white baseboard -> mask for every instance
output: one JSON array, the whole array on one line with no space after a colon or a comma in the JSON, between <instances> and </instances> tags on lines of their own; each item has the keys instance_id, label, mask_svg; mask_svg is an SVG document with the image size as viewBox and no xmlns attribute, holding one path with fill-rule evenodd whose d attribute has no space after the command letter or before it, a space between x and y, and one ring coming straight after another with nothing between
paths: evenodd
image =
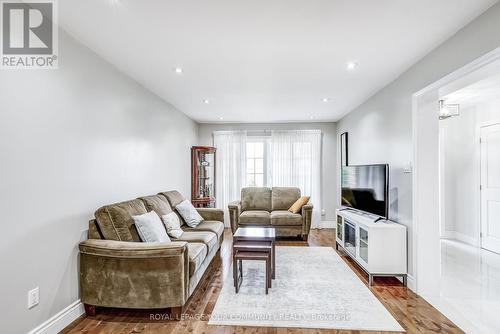
<instances>
[{"instance_id":1,"label":"white baseboard","mask_svg":"<svg viewBox=\"0 0 500 334\"><path fill-rule=\"evenodd\" d=\"M336 226L336 225L335 221L330 221L324 220L326 221L321 221L320 224L321 228L335 228Z\"/></svg>"},{"instance_id":2,"label":"white baseboard","mask_svg":"<svg viewBox=\"0 0 500 334\"><path fill-rule=\"evenodd\" d=\"M57 334L66 327L79 317L85 313L84 307L80 300L77 300L61 311L46 321L29 332L28 334Z\"/></svg>"},{"instance_id":3,"label":"white baseboard","mask_svg":"<svg viewBox=\"0 0 500 334\"><path fill-rule=\"evenodd\" d=\"M442 238L447 239L451 239L455 240L474 246L478 247L478 241L476 238L454 231L445 231L442 236Z\"/></svg>"}]
</instances>

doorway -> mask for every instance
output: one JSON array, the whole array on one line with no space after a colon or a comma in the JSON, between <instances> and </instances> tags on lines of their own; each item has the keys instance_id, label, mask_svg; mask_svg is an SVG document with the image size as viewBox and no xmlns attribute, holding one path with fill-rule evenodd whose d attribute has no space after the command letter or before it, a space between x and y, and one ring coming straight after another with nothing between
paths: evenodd
<instances>
[{"instance_id":1,"label":"doorway","mask_svg":"<svg viewBox=\"0 0 500 334\"><path fill-rule=\"evenodd\" d=\"M500 255L483 249L494 250L500 238L500 198L496 190L500 188L500 108L500 50L496 50L419 92L414 95L413 129L414 133L414 173L413 177L414 209L414 236L417 292L449 318L467 332L487 333L500 331L495 310L500 308ZM459 112L440 120L440 105L458 105Z\"/></svg>"},{"instance_id":2,"label":"doorway","mask_svg":"<svg viewBox=\"0 0 500 334\"><path fill-rule=\"evenodd\" d=\"M481 152L480 156L481 174L480 199L481 225L481 247L487 250L500 254L500 121L495 121L490 124L482 126L480 130L480 140Z\"/></svg>"}]
</instances>

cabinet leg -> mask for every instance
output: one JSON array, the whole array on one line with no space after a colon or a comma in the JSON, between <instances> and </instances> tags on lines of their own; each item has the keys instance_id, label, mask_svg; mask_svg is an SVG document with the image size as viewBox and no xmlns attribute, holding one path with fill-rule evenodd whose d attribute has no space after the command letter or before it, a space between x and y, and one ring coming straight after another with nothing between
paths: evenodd
<instances>
[{"instance_id":1,"label":"cabinet leg","mask_svg":"<svg viewBox=\"0 0 500 334\"><path fill-rule=\"evenodd\" d=\"M370 273L369 276L369 284L367 285L372 286L373 284L373 277Z\"/></svg>"},{"instance_id":2,"label":"cabinet leg","mask_svg":"<svg viewBox=\"0 0 500 334\"><path fill-rule=\"evenodd\" d=\"M170 310L170 315L171 319L178 320L180 320L182 315L183 309L183 307L181 306L179 307L172 307Z\"/></svg>"},{"instance_id":3,"label":"cabinet leg","mask_svg":"<svg viewBox=\"0 0 500 334\"><path fill-rule=\"evenodd\" d=\"M407 275L403 275L403 286L406 287L407 287Z\"/></svg>"},{"instance_id":4,"label":"cabinet leg","mask_svg":"<svg viewBox=\"0 0 500 334\"><path fill-rule=\"evenodd\" d=\"M96 306L87 304L84 304L84 306L85 312L87 316L95 316L96 312Z\"/></svg>"}]
</instances>

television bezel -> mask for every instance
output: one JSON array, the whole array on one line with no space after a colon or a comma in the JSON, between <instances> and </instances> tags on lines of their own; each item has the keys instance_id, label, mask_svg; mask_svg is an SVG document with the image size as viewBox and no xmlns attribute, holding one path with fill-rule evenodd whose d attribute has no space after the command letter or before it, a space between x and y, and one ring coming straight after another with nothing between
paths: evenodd
<instances>
[{"instance_id":1,"label":"television bezel","mask_svg":"<svg viewBox=\"0 0 500 334\"><path fill-rule=\"evenodd\" d=\"M340 203L341 209L352 210L361 213L373 216L382 218L388 220L389 218L389 164L366 164L364 165L353 165L341 166L340 185ZM344 168L355 167L369 167L371 166L385 166L385 196L384 200L385 204L385 215L383 216L367 211L356 208L349 206L343 205L342 200L343 178L343 174L342 172Z\"/></svg>"}]
</instances>

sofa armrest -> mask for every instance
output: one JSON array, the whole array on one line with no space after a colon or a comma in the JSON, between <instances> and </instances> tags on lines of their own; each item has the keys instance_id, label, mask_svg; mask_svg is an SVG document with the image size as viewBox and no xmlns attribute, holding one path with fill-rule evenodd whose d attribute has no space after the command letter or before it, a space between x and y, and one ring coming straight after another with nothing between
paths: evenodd
<instances>
[{"instance_id":1,"label":"sofa armrest","mask_svg":"<svg viewBox=\"0 0 500 334\"><path fill-rule=\"evenodd\" d=\"M189 272L188 250L186 242L148 243L89 239L79 244L80 254L80 277L81 299L83 303L96 306L132 308L159 308L178 307L184 305L188 298Z\"/></svg>"},{"instance_id":2,"label":"sofa armrest","mask_svg":"<svg viewBox=\"0 0 500 334\"><path fill-rule=\"evenodd\" d=\"M204 220L217 221L224 222L224 212L222 209L212 208L197 208L198 213L201 215Z\"/></svg>"},{"instance_id":3,"label":"sofa armrest","mask_svg":"<svg viewBox=\"0 0 500 334\"><path fill-rule=\"evenodd\" d=\"M311 203L307 203L309 204L304 205L301 210L301 214L303 218L302 233L304 235L308 235L311 227L313 204Z\"/></svg>"},{"instance_id":4,"label":"sofa armrest","mask_svg":"<svg viewBox=\"0 0 500 334\"><path fill-rule=\"evenodd\" d=\"M234 234L238 227L239 221L239 217L241 213L241 201L235 201L228 204L229 213L231 229L233 234Z\"/></svg>"}]
</instances>

